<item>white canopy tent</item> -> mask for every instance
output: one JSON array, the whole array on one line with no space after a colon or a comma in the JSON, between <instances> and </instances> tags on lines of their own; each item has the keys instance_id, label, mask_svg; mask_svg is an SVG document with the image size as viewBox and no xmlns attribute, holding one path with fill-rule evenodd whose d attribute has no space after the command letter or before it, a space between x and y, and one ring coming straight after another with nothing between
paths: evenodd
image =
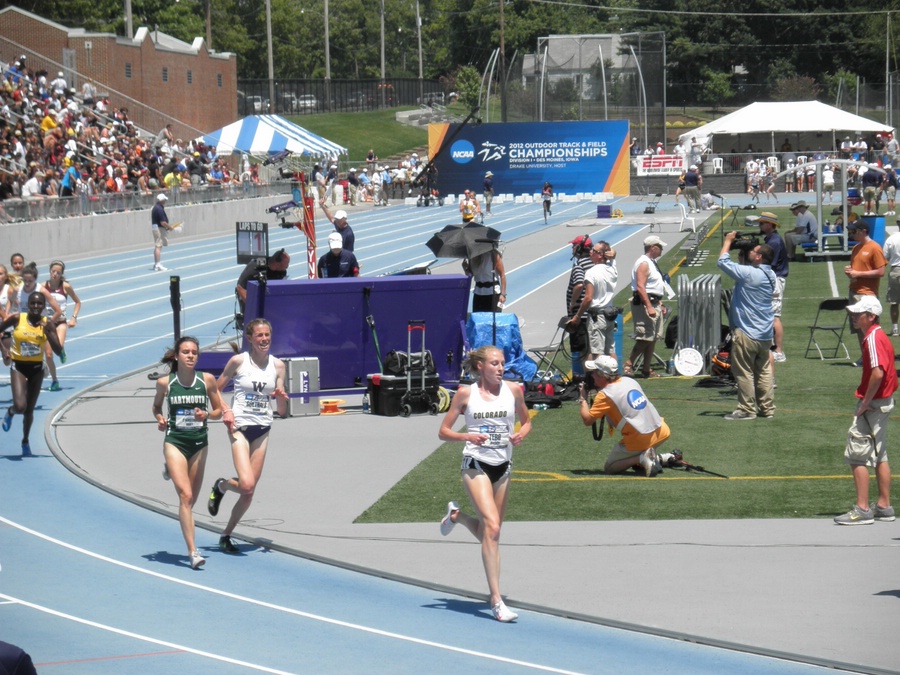
<instances>
[{"instance_id":1,"label":"white canopy tent","mask_svg":"<svg viewBox=\"0 0 900 675\"><path fill-rule=\"evenodd\" d=\"M709 149L719 152L743 152L751 145L755 152L775 152L779 150L786 136L795 152L836 149L845 137L861 135L867 138L877 133L887 134L893 131L889 126L816 101L797 102L757 102L712 122L680 135L679 139L687 144L695 142Z\"/></svg>"}]
</instances>

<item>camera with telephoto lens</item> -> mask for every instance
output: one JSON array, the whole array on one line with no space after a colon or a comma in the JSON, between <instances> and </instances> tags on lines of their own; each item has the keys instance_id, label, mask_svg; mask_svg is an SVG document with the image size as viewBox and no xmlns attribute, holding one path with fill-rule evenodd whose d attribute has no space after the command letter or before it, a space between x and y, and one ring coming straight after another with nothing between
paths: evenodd
<instances>
[{"instance_id":1,"label":"camera with telephoto lens","mask_svg":"<svg viewBox=\"0 0 900 675\"><path fill-rule=\"evenodd\" d=\"M735 238L731 245L731 249L744 252L745 253L750 251L760 244L760 240L757 236L750 234L738 234Z\"/></svg>"}]
</instances>

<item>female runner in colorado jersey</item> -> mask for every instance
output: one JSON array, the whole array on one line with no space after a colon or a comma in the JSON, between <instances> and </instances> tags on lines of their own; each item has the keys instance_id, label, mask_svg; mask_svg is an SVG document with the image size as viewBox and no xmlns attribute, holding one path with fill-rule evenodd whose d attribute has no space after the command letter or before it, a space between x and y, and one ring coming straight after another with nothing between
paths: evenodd
<instances>
[{"instance_id":1,"label":"female runner in colorado jersey","mask_svg":"<svg viewBox=\"0 0 900 675\"><path fill-rule=\"evenodd\" d=\"M518 616L505 606L499 588L500 563L499 538L506 505L511 469L512 448L520 444L531 430L531 422L521 386L503 381L505 361L503 352L495 346L483 346L468 355L469 372L478 373L478 379L472 386L459 388L441 425L439 436L443 441L464 441L462 472L464 486L478 517L463 513L455 501L448 502L447 514L441 522L441 533L447 536L457 522L462 524L482 543L482 558L490 593L490 603L495 619L504 622L513 621ZM460 415L465 417L466 432L452 431ZM520 423L520 431L514 431L517 418Z\"/></svg>"},{"instance_id":2,"label":"female runner in colorado jersey","mask_svg":"<svg viewBox=\"0 0 900 675\"><path fill-rule=\"evenodd\" d=\"M286 417L288 396L285 390L285 366L281 360L269 354L272 332L271 324L265 319L257 318L246 324L245 335L251 349L231 357L217 381L222 391L232 380L234 391L232 405L233 425L229 430L234 465L238 476L232 479L220 478L213 485L208 502L208 510L212 516L217 516L222 498L227 491L237 492L239 496L220 539L220 548L227 553L238 553L239 549L231 539L231 534L249 507L264 466L270 429L273 421L270 399L275 397L279 416Z\"/></svg>"},{"instance_id":3,"label":"female runner in colorado jersey","mask_svg":"<svg viewBox=\"0 0 900 675\"><path fill-rule=\"evenodd\" d=\"M193 508L201 492L208 445L208 420L222 418L224 405L214 377L210 374L196 371L195 367L199 358L199 346L195 337L182 336L160 361L170 366L170 374L160 376L156 382L156 390L152 408L159 430L165 432L164 453L167 472L174 484L179 498L179 518L192 569L197 569L206 562L195 547ZM167 401L168 415L163 414L163 401Z\"/></svg>"}]
</instances>

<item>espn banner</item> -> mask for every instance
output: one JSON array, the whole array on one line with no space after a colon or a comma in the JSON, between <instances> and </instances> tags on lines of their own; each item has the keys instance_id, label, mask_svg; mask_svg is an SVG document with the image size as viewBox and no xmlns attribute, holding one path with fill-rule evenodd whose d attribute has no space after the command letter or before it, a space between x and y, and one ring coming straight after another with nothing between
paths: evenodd
<instances>
[{"instance_id":1,"label":"espn banner","mask_svg":"<svg viewBox=\"0 0 900 675\"><path fill-rule=\"evenodd\" d=\"M481 193L486 172L493 172L494 194L539 194L545 181L551 183L556 194L613 192L617 197L630 195L629 166L629 125L627 121L593 121L586 122L498 123L465 126L436 159L437 185L441 194L459 194L468 188ZM459 124L429 124L429 156L434 157L447 138L452 138Z\"/></svg>"},{"instance_id":2,"label":"espn banner","mask_svg":"<svg viewBox=\"0 0 900 675\"><path fill-rule=\"evenodd\" d=\"M662 175L679 175L687 169L685 156L680 155L642 155L637 158L637 176Z\"/></svg>"}]
</instances>

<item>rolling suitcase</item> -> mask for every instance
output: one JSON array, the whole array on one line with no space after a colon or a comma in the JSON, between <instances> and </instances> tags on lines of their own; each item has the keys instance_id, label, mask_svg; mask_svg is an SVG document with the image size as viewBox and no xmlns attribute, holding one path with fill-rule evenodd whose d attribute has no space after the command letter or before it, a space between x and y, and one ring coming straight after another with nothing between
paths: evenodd
<instances>
[{"instance_id":1,"label":"rolling suitcase","mask_svg":"<svg viewBox=\"0 0 900 675\"><path fill-rule=\"evenodd\" d=\"M409 364L406 370L406 392L401 398L400 414L406 418L413 413L423 413L427 412L433 415L438 413L436 390L433 395L429 390L435 387L429 387L426 381L428 374L428 364L432 360L426 357L425 340L425 320L409 320L408 325L408 348L407 352L410 356ZM415 330L421 333L421 359L412 359L412 335Z\"/></svg>"}]
</instances>

